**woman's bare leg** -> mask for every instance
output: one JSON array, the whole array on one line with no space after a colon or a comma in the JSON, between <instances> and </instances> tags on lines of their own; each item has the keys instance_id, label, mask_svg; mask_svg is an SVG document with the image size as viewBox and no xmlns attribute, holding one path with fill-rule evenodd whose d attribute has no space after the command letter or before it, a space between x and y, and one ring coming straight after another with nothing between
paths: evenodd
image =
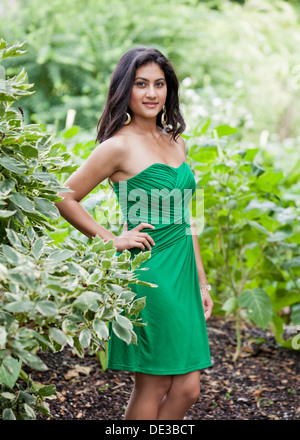
<instances>
[{"instance_id":1,"label":"woman's bare leg","mask_svg":"<svg viewBox=\"0 0 300 440\"><path fill-rule=\"evenodd\" d=\"M158 420L183 420L185 415L188 410L198 399L200 392L200 369L186 374L174 375L173 376L172 384L168 392L162 400L158 414Z\"/></svg>"},{"instance_id":2,"label":"woman's bare leg","mask_svg":"<svg viewBox=\"0 0 300 440\"><path fill-rule=\"evenodd\" d=\"M164 396L170 388L172 384L172 376L168 375L154 375L135 372L135 384L128 403L125 413L125 420L157 420L158 413L161 402Z\"/></svg>"}]
</instances>

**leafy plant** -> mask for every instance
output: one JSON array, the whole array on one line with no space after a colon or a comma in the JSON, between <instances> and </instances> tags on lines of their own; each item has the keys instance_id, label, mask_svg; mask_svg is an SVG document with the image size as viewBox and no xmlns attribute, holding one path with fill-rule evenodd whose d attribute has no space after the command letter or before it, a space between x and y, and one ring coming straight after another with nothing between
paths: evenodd
<instances>
[{"instance_id":1,"label":"leafy plant","mask_svg":"<svg viewBox=\"0 0 300 440\"><path fill-rule=\"evenodd\" d=\"M296 277L299 273L299 247L296 243L299 239L299 208L294 200L285 200L280 185L284 180L283 172L273 167L271 162L268 166L262 166L258 158L259 148L246 148L224 139L224 135L231 135L235 130L228 126L218 126L209 132L210 120L206 124L196 128L192 134L186 136L189 153L199 186L204 192L205 217L206 223L203 231L199 231L201 251L209 276L214 280L214 291L215 313L231 315L235 314L236 324L237 345L234 361L238 358L241 348L240 319L244 318L264 329L271 327L280 345L291 348L291 341L285 341L282 337L284 320L279 313L284 306L296 306L300 297L300 287Z\"/></svg>"}]
</instances>

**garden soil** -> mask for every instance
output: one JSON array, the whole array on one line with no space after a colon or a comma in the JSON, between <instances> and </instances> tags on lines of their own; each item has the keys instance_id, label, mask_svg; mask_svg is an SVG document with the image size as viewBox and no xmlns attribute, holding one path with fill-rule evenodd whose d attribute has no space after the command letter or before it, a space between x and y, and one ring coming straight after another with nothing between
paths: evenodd
<instances>
[{"instance_id":1,"label":"garden soil","mask_svg":"<svg viewBox=\"0 0 300 440\"><path fill-rule=\"evenodd\" d=\"M236 362L231 361L236 347L234 321L218 316L212 316L207 323L213 367L201 370L201 393L198 400L186 414L185 420L300 420L300 352L277 347L274 337L269 332L243 324L241 329L242 339L241 355ZM132 389L134 373L108 370L102 371L97 357L87 352L84 358L80 358L73 353L71 348L67 348L57 353L40 353L40 356L49 368L46 372L38 372L25 368L35 381L45 384L55 384L57 391L55 398L47 401L50 408L51 418L38 414L36 419L67 420L123 420L125 407Z\"/></svg>"}]
</instances>

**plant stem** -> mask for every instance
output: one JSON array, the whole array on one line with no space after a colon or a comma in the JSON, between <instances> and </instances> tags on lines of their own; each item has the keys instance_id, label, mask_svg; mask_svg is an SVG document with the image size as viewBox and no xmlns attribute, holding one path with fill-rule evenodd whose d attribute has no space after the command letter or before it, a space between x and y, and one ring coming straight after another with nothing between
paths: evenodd
<instances>
[{"instance_id":1,"label":"plant stem","mask_svg":"<svg viewBox=\"0 0 300 440\"><path fill-rule=\"evenodd\" d=\"M241 344L240 324L240 312L239 308L237 308L236 313L236 333L237 345L236 350L233 356L233 362L236 362L240 354Z\"/></svg>"},{"instance_id":2,"label":"plant stem","mask_svg":"<svg viewBox=\"0 0 300 440\"><path fill-rule=\"evenodd\" d=\"M21 379L28 384L29 380L29 377L25 371L21 369L19 374L19 378ZM32 386L32 390L36 392L38 391L38 389L35 384L33 380L31 386Z\"/></svg>"}]
</instances>

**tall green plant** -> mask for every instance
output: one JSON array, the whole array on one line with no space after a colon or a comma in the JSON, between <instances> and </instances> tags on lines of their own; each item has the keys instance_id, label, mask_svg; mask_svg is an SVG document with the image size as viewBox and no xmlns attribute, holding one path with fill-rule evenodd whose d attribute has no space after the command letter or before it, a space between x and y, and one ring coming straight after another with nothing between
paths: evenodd
<instances>
[{"instance_id":1,"label":"tall green plant","mask_svg":"<svg viewBox=\"0 0 300 440\"><path fill-rule=\"evenodd\" d=\"M218 126L209 133L210 119L204 126L196 128L193 134L186 136L189 152L198 180L199 188L204 189L204 200L206 225L200 236L201 252L210 277L214 280L216 313L235 314L237 346L233 359L237 360L241 347L240 319L244 318L251 321L263 329L272 328L279 344L291 348L291 341L285 342L282 337L284 320L279 313L283 307L295 305L300 301L300 287L296 277L299 272L299 208L294 200L285 200L279 183L284 179L283 171L274 169L271 162L266 166L260 163L258 148L245 148L223 138L237 131L227 126Z\"/></svg>"},{"instance_id":2,"label":"tall green plant","mask_svg":"<svg viewBox=\"0 0 300 440\"><path fill-rule=\"evenodd\" d=\"M133 325L144 325L137 316L145 305L145 298L134 300L136 294L131 291L129 284L141 283L151 287L156 285L139 281L136 272L140 263L150 257L150 252L142 253L131 260L129 250L116 257L112 239L105 243L99 236L87 242L74 238L68 238L58 246L54 244L48 233L56 229L51 223L60 216L54 202L61 200L57 192L70 191L59 183L56 173L71 172L78 166L66 163L69 157L60 143L52 141L52 136L39 124L25 125L22 116L22 109L17 110L12 106L21 96L30 95L32 84L27 84L27 76L24 70L14 77L6 79L3 67L0 82L0 262L0 410L3 419L35 419L35 409L49 415L49 409L45 400L56 391L54 386L37 386L25 372L23 365L42 371L48 368L38 355L40 350L60 351L67 345L71 346L79 356L84 356L84 349L89 347L95 351L104 350L108 337L108 322L112 321L112 328L116 335L128 343L138 343ZM2 39L0 45L0 61L10 56L22 55L23 43L11 47Z\"/></svg>"}]
</instances>

